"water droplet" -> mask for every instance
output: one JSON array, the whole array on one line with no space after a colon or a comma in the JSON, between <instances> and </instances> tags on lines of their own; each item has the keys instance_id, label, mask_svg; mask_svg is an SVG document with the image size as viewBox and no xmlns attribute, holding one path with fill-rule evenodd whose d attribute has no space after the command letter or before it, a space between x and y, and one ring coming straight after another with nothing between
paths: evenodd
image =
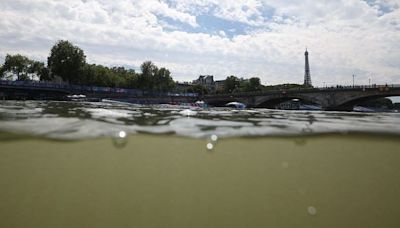
<instances>
[{"instance_id":1,"label":"water droplet","mask_svg":"<svg viewBox=\"0 0 400 228\"><path fill-rule=\"evenodd\" d=\"M316 215L317 211L315 207L311 206L307 208L308 213L311 215Z\"/></svg>"},{"instance_id":2,"label":"water droplet","mask_svg":"<svg viewBox=\"0 0 400 228\"><path fill-rule=\"evenodd\" d=\"M206 147L207 147L208 150L212 150L214 147L215 146L211 143L207 143Z\"/></svg>"},{"instance_id":3,"label":"water droplet","mask_svg":"<svg viewBox=\"0 0 400 228\"><path fill-rule=\"evenodd\" d=\"M212 134L210 138L212 142L217 142L218 138L218 136L214 134L213 136Z\"/></svg>"},{"instance_id":4,"label":"water droplet","mask_svg":"<svg viewBox=\"0 0 400 228\"><path fill-rule=\"evenodd\" d=\"M115 136L113 139L113 143L115 147L120 148L124 147L127 143L127 133L124 131L119 131Z\"/></svg>"},{"instance_id":5,"label":"water droplet","mask_svg":"<svg viewBox=\"0 0 400 228\"><path fill-rule=\"evenodd\" d=\"M119 137L121 138L125 138L126 136L126 132L124 131L120 131L118 134Z\"/></svg>"}]
</instances>

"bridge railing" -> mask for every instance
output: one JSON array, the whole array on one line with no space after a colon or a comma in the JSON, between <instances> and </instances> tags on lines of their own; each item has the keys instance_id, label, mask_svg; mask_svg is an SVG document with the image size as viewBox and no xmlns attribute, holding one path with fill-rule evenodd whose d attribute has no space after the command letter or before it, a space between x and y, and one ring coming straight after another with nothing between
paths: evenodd
<instances>
[{"instance_id":1,"label":"bridge railing","mask_svg":"<svg viewBox=\"0 0 400 228\"><path fill-rule=\"evenodd\" d=\"M117 88L93 86L76 85L72 85L64 83L59 83L39 81L18 81L0 80L0 85L13 87L32 88L52 89L59 90L64 90L68 92L77 94L81 93L85 94L89 93L98 94L117 94L131 96L139 96L160 97L164 96L175 97L197 97L200 95L196 93L178 93L149 91L137 89ZM248 96L258 96L268 94L296 93L300 92L304 93L315 92L346 90L372 89L393 88L400 88L400 84L387 84L381 85L373 84L371 85L365 85L345 86L341 85L309 88L293 88L287 89L267 90L248 92L244 92L225 94L212 94L204 95L204 97L219 97Z\"/></svg>"},{"instance_id":2,"label":"bridge railing","mask_svg":"<svg viewBox=\"0 0 400 228\"><path fill-rule=\"evenodd\" d=\"M322 90L335 90L342 89L346 90L359 89L370 89L389 88L400 88L400 84L374 84L370 85L359 85L349 86L337 85L333 86L315 87L316 88Z\"/></svg>"},{"instance_id":3,"label":"bridge railing","mask_svg":"<svg viewBox=\"0 0 400 228\"><path fill-rule=\"evenodd\" d=\"M38 81L18 81L0 80L0 85L12 87L27 88L27 89L31 88L50 89L60 90L64 90L68 92L77 94L79 93L88 94L86 93L101 94L116 94L134 96L139 96L160 97L164 96L189 97L196 97L199 95L196 93L172 93L168 92L168 93L161 92L149 91L137 89L115 88L107 87L91 86L77 85L71 85L64 83L58 83Z\"/></svg>"},{"instance_id":4,"label":"bridge railing","mask_svg":"<svg viewBox=\"0 0 400 228\"><path fill-rule=\"evenodd\" d=\"M354 90L376 89L395 88L399 88L400 90L400 84L386 84L380 85L374 84L372 85L365 85L343 86L344 85L329 86L321 87L303 88L277 89L278 90L265 90L250 92L238 92L234 93L214 94L208 94L204 96L207 97L211 97L215 98L218 97L222 97L247 96L259 96L267 94L270 95L277 94L294 93L303 92L301 93L321 92L325 91Z\"/></svg>"},{"instance_id":5,"label":"bridge railing","mask_svg":"<svg viewBox=\"0 0 400 228\"><path fill-rule=\"evenodd\" d=\"M64 84L52 83L48 82L36 81L14 81L4 80L0 80L0 85L12 86L25 87L29 87L48 88L67 89L67 86Z\"/></svg>"}]
</instances>

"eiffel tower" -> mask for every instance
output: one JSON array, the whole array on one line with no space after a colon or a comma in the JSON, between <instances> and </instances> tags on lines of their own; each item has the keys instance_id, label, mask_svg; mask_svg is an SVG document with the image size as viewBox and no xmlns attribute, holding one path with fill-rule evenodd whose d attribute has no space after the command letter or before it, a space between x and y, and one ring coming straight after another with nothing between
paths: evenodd
<instances>
[{"instance_id":1,"label":"eiffel tower","mask_svg":"<svg viewBox=\"0 0 400 228\"><path fill-rule=\"evenodd\" d=\"M310 73L309 61L308 56L308 52L306 48L305 55L305 67L304 84L306 86L311 86L312 88L312 85Z\"/></svg>"}]
</instances>

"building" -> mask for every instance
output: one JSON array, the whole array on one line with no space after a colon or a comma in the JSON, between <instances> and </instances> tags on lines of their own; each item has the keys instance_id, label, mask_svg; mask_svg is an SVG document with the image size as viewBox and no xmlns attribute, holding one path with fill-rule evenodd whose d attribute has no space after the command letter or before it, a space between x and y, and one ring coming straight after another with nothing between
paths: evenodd
<instances>
[{"instance_id":1,"label":"building","mask_svg":"<svg viewBox=\"0 0 400 228\"><path fill-rule=\"evenodd\" d=\"M200 75L198 79L194 80L193 83L195 85L200 85L204 86L207 90L212 91L216 90L215 89L215 83L212 75Z\"/></svg>"},{"instance_id":2,"label":"building","mask_svg":"<svg viewBox=\"0 0 400 228\"><path fill-rule=\"evenodd\" d=\"M213 93L219 91L223 91L224 89L225 80L220 80L214 81L214 79L213 75L200 75L198 79L191 81L193 82L189 85L200 85L207 89L209 92Z\"/></svg>"}]
</instances>

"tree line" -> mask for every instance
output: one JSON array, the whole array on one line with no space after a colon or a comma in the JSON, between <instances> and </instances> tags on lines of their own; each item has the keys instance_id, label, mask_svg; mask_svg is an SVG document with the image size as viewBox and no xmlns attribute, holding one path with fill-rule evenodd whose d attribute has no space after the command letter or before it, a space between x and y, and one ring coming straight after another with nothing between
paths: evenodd
<instances>
[{"instance_id":1,"label":"tree line","mask_svg":"<svg viewBox=\"0 0 400 228\"><path fill-rule=\"evenodd\" d=\"M260 91L265 87L261 85L261 83L260 78L256 77L253 77L249 79L239 78L237 76L231 75L232 76L228 76L224 82L224 85L222 90L217 92L232 93L241 92Z\"/></svg>"},{"instance_id":2,"label":"tree line","mask_svg":"<svg viewBox=\"0 0 400 228\"><path fill-rule=\"evenodd\" d=\"M259 77L252 77L248 79L238 77L234 75L231 75L226 78L223 83L222 87L214 91L209 91L206 87L201 85L197 85L192 88L195 92L204 94L211 93L223 94L238 93L247 92L268 91L285 90L296 89L300 89L310 88L312 87L298 84L290 84L268 85L268 86L261 84L261 81Z\"/></svg>"},{"instance_id":3,"label":"tree line","mask_svg":"<svg viewBox=\"0 0 400 228\"><path fill-rule=\"evenodd\" d=\"M51 49L50 54L47 59L47 67L44 62L32 60L19 54L13 55L7 54L5 60L4 64L0 66L0 78L6 77L8 72L16 76L18 80L33 80L35 76L42 81L52 81L58 78L65 82L70 84L111 87L131 88L163 92L170 91L175 87L175 83L172 78L169 70L164 67L160 68L150 61L144 62L141 66L141 73L137 73L132 69L127 69L123 67L109 67L93 64L86 63L86 57L83 50L68 41L60 40Z\"/></svg>"},{"instance_id":4,"label":"tree line","mask_svg":"<svg viewBox=\"0 0 400 228\"><path fill-rule=\"evenodd\" d=\"M0 78L3 78L7 72L10 72L17 76L17 80L33 80L33 75L38 76L42 80L46 80L48 77L48 70L43 62L37 61L32 60L26 57L19 54L11 55L7 54L4 64L0 66Z\"/></svg>"}]
</instances>

